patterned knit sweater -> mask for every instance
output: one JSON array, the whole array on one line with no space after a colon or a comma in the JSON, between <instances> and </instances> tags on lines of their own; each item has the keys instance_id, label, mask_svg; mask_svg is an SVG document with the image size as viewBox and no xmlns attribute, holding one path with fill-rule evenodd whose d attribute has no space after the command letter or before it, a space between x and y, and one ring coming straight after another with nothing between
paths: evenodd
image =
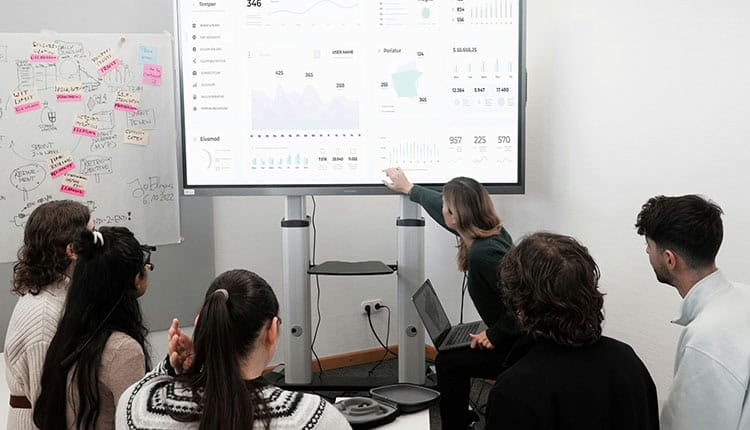
<instances>
[{"instance_id":1,"label":"patterned knit sweater","mask_svg":"<svg viewBox=\"0 0 750 430\"><path fill-rule=\"evenodd\" d=\"M61 282L47 286L37 295L27 294L20 297L13 311L8 327L4 349L4 356L6 363L6 378L10 394L16 396L24 396L33 404L40 393L42 371L48 347L55 333L65 302L69 280L66 278ZM9 408L6 427L9 430L29 430L36 429L33 423L33 410ZM7 398L1 400L7 403Z\"/></svg>"},{"instance_id":2,"label":"patterned knit sweater","mask_svg":"<svg viewBox=\"0 0 750 430\"><path fill-rule=\"evenodd\" d=\"M168 408L182 413L199 411L199 407L191 401L192 397L188 388L175 382L169 371L167 358L141 380L126 390L120 398L116 415L116 429L129 430L174 429L199 429L199 421L184 423L173 420L168 413ZM317 395L288 391L269 385L264 388L262 392L271 415L271 430L328 430L351 429L349 423L337 409ZM256 421L253 426L254 430L263 429L262 421Z\"/></svg>"}]
</instances>

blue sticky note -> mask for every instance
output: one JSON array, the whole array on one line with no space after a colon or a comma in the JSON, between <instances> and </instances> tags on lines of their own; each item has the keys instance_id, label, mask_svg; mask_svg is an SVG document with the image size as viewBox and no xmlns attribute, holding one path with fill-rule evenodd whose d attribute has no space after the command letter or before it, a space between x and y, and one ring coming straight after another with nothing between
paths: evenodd
<instances>
[{"instance_id":1,"label":"blue sticky note","mask_svg":"<svg viewBox=\"0 0 750 430\"><path fill-rule=\"evenodd\" d=\"M158 50L156 47L140 45L139 48L139 52L138 59L139 63L146 64L154 64L158 63Z\"/></svg>"}]
</instances>

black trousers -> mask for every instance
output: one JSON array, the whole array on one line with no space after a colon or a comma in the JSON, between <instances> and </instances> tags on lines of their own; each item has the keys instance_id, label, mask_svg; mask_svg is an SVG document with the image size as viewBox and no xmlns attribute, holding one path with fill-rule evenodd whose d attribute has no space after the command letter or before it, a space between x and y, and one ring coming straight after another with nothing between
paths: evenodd
<instances>
[{"instance_id":1,"label":"black trousers","mask_svg":"<svg viewBox=\"0 0 750 430\"><path fill-rule=\"evenodd\" d=\"M493 350L472 349L468 348L439 352L436 358L436 367L438 386L438 390L441 394L440 401L440 413L443 430L462 430L467 428L466 415L468 408L471 385L471 378L480 378L495 379L502 370L504 361L514 342L509 342L509 344L496 346Z\"/></svg>"}]
</instances>

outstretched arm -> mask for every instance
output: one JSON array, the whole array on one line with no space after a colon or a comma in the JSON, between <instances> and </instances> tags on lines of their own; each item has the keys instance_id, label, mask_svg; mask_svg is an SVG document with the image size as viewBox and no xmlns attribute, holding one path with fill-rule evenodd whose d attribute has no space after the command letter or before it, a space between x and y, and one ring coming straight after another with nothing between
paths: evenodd
<instances>
[{"instance_id":1,"label":"outstretched arm","mask_svg":"<svg viewBox=\"0 0 750 430\"><path fill-rule=\"evenodd\" d=\"M383 170L391 182L383 181L386 187L396 192L409 195L411 200L417 203L424 208L433 220L452 233L457 235L457 232L451 229L446 225L442 212L442 194L438 192L411 183L400 168L390 168Z\"/></svg>"}]
</instances>

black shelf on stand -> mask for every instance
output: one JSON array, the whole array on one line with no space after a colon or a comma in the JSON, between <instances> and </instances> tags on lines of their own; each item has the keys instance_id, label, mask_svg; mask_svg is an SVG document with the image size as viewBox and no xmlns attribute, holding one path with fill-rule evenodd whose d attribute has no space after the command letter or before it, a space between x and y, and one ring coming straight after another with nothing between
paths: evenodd
<instances>
[{"instance_id":1,"label":"black shelf on stand","mask_svg":"<svg viewBox=\"0 0 750 430\"><path fill-rule=\"evenodd\" d=\"M388 376L354 375L345 376L339 375L313 372L310 384L287 384L284 380L283 370L269 372L264 375L264 379L270 383L285 389L307 391L315 390L324 391L344 391L348 392L357 391L364 392L376 387L394 384L398 383L398 375ZM370 261L350 262L333 260L310 266L307 274L314 275L337 276L360 276L389 275L395 273L398 268L396 264L388 265L381 261ZM437 385L429 377L425 383L428 387Z\"/></svg>"},{"instance_id":2,"label":"black shelf on stand","mask_svg":"<svg viewBox=\"0 0 750 430\"><path fill-rule=\"evenodd\" d=\"M308 270L308 274L315 275L344 276L357 276L380 275L386 275L393 274L397 269L397 265L387 265L380 261L366 261L356 262L334 261L328 261L319 264L310 266Z\"/></svg>"}]
</instances>

